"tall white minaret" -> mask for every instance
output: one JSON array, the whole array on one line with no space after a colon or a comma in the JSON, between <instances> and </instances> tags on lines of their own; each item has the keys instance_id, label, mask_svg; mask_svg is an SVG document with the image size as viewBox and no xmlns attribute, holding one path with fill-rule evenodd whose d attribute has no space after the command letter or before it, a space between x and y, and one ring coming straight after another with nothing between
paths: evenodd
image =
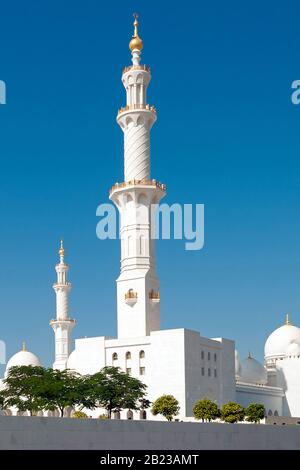
<instances>
[{"instance_id":1,"label":"tall white minaret","mask_svg":"<svg viewBox=\"0 0 300 470\"><path fill-rule=\"evenodd\" d=\"M143 43L138 34L138 24L137 15L134 15L134 34L129 44L132 55L132 65L123 70L122 81L126 91L127 102L126 106L120 109L117 116L117 121L124 133L124 182L115 184L110 191L110 199L114 201L120 212L121 257L121 271L117 281L118 337L123 338L147 336L151 331L160 330L160 311L159 306L160 300L159 281L155 272L154 240L150 238L154 230L154 221L152 205L158 204L160 200L165 194L165 185L159 183L150 177L150 130L156 119L156 111L154 107L147 104L147 90L151 77L149 66L140 64Z\"/></svg>"},{"instance_id":2,"label":"tall white minaret","mask_svg":"<svg viewBox=\"0 0 300 470\"><path fill-rule=\"evenodd\" d=\"M69 267L64 260L65 251L63 245L62 239L59 251L60 261L55 267L57 274L57 282L53 285L56 295L56 319L49 321L54 331L55 337L55 361L52 368L63 370L67 367L67 361L71 351L71 333L76 321L68 317L68 298L71 285L67 280L67 274Z\"/></svg>"}]
</instances>

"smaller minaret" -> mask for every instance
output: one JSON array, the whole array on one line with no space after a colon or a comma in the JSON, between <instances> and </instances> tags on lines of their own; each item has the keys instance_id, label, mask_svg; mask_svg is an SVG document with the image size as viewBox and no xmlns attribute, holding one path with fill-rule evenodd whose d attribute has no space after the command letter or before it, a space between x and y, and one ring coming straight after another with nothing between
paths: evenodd
<instances>
[{"instance_id":1,"label":"smaller minaret","mask_svg":"<svg viewBox=\"0 0 300 470\"><path fill-rule=\"evenodd\" d=\"M55 269L57 273L57 282L53 285L56 295L56 319L51 320L50 323L54 331L55 337L55 361L52 368L62 370L67 367L67 361L71 351L71 333L76 321L68 317L68 298L71 285L67 280L67 274L69 267L64 260L65 252L62 239L59 250L60 262L56 265Z\"/></svg>"}]
</instances>

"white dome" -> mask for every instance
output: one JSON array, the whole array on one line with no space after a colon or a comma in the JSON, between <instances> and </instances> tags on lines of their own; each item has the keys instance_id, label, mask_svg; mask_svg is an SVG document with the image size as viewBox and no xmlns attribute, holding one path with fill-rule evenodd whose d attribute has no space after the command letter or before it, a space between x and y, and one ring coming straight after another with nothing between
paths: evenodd
<instances>
[{"instance_id":1,"label":"white dome","mask_svg":"<svg viewBox=\"0 0 300 470\"><path fill-rule=\"evenodd\" d=\"M267 383L267 372L264 366L259 362L253 358L249 354L248 358L244 359L241 364L241 371L240 380L243 382L263 385Z\"/></svg>"},{"instance_id":2,"label":"white dome","mask_svg":"<svg viewBox=\"0 0 300 470\"><path fill-rule=\"evenodd\" d=\"M76 350L73 350L71 354L69 356L67 362L67 369L69 369L76 370L77 359L77 355Z\"/></svg>"},{"instance_id":3,"label":"white dome","mask_svg":"<svg viewBox=\"0 0 300 470\"><path fill-rule=\"evenodd\" d=\"M241 374L241 366L239 354L237 350L235 350L235 374L236 378L239 378Z\"/></svg>"},{"instance_id":4,"label":"white dome","mask_svg":"<svg viewBox=\"0 0 300 470\"><path fill-rule=\"evenodd\" d=\"M291 342L287 348L286 351L286 355L289 356L300 356L300 343L296 342Z\"/></svg>"},{"instance_id":5,"label":"white dome","mask_svg":"<svg viewBox=\"0 0 300 470\"><path fill-rule=\"evenodd\" d=\"M41 365L40 361L36 355L28 351L26 351L22 350L12 356L8 362L6 368L6 374L10 368L14 366L41 366Z\"/></svg>"},{"instance_id":6,"label":"white dome","mask_svg":"<svg viewBox=\"0 0 300 470\"><path fill-rule=\"evenodd\" d=\"M292 342L300 343L300 328L299 328L288 323L278 328L273 332L271 334L268 338L265 344L265 358L278 357L285 356L288 347Z\"/></svg>"}]
</instances>

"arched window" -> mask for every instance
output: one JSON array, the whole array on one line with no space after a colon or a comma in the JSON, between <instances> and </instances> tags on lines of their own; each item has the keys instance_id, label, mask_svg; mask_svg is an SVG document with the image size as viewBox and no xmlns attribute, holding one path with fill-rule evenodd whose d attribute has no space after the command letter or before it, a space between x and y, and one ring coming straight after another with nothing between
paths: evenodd
<instances>
[{"instance_id":1,"label":"arched window","mask_svg":"<svg viewBox=\"0 0 300 470\"><path fill-rule=\"evenodd\" d=\"M142 420L146 420L147 418L147 414L145 410L140 410L140 419Z\"/></svg>"},{"instance_id":2,"label":"arched window","mask_svg":"<svg viewBox=\"0 0 300 470\"><path fill-rule=\"evenodd\" d=\"M118 360L118 355L116 352L112 354L112 360L113 362Z\"/></svg>"},{"instance_id":3,"label":"arched window","mask_svg":"<svg viewBox=\"0 0 300 470\"><path fill-rule=\"evenodd\" d=\"M216 363L217 359L217 355L218 354L214 353L214 360Z\"/></svg>"},{"instance_id":4,"label":"arched window","mask_svg":"<svg viewBox=\"0 0 300 470\"><path fill-rule=\"evenodd\" d=\"M129 360L131 359L131 352L127 351L126 354L126 359Z\"/></svg>"},{"instance_id":5,"label":"arched window","mask_svg":"<svg viewBox=\"0 0 300 470\"><path fill-rule=\"evenodd\" d=\"M142 349L139 354L140 359L145 358L145 353Z\"/></svg>"},{"instance_id":6,"label":"arched window","mask_svg":"<svg viewBox=\"0 0 300 470\"><path fill-rule=\"evenodd\" d=\"M202 349L201 354L201 359L204 359L204 352Z\"/></svg>"},{"instance_id":7,"label":"arched window","mask_svg":"<svg viewBox=\"0 0 300 470\"><path fill-rule=\"evenodd\" d=\"M208 375L210 378L211 374L211 370L212 369L208 368Z\"/></svg>"},{"instance_id":8,"label":"arched window","mask_svg":"<svg viewBox=\"0 0 300 470\"><path fill-rule=\"evenodd\" d=\"M129 420L133 420L133 412L130 410L128 410L127 413L127 419Z\"/></svg>"},{"instance_id":9,"label":"arched window","mask_svg":"<svg viewBox=\"0 0 300 470\"><path fill-rule=\"evenodd\" d=\"M211 356L210 352L208 352L208 360L210 360Z\"/></svg>"},{"instance_id":10,"label":"arched window","mask_svg":"<svg viewBox=\"0 0 300 470\"><path fill-rule=\"evenodd\" d=\"M115 411L113 414L114 419L120 419L120 411Z\"/></svg>"},{"instance_id":11,"label":"arched window","mask_svg":"<svg viewBox=\"0 0 300 470\"><path fill-rule=\"evenodd\" d=\"M272 410L269 409L268 414L268 416L272 416L273 415Z\"/></svg>"},{"instance_id":12,"label":"arched window","mask_svg":"<svg viewBox=\"0 0 300 470\"><path fill-rule=\"evenodd\" d=\"M276 410L275 409L274 416L278 416L278 411Z\"/></svg>"}]
</instances>

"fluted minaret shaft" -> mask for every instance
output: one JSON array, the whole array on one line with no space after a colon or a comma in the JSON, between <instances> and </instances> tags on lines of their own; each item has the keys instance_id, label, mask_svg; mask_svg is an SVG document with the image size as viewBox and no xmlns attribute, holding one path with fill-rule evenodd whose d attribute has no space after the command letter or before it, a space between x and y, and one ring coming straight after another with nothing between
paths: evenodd
<instances>
[{"instance_id":1,"label":"fluted minaret shaft","mask_svg":"<svg viewBox=\"0 0 300 470\"><path fill-rule=\"evenodd\" d=\"M133 65L124 69L122 76L122 81L126 91L126 106L120 109L117 118L117 120L124 133L124 179L126 182L134 180L150 180L150 130L156 119L156 111L154 107L147 104L147 90L151 77L150 68L144 65L140 65L140 61L141 51L143 44L137 33L137 19L135 22L135 32L132 40L130 44L130 48L132 52L132 59Z\"/></svg>"}]
</instances>

